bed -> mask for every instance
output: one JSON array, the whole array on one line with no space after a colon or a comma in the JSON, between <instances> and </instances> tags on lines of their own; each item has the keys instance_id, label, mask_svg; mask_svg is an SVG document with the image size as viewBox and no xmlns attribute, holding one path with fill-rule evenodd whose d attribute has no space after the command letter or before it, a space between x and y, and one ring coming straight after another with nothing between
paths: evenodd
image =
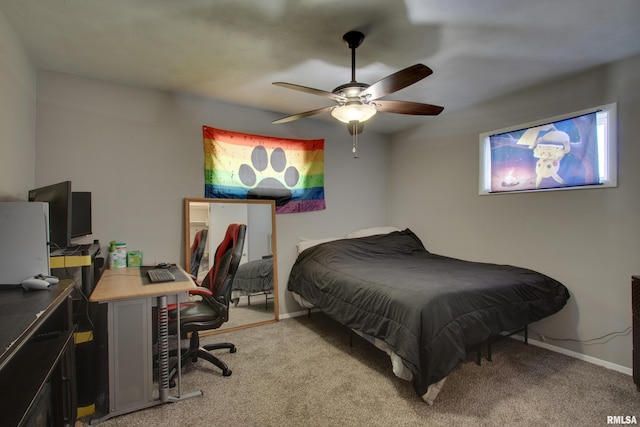
<instances>
[{"instance_id":1,"label":"bed","mask_svg":"<svg viewBox=\"0 0 640 427\"><path fill-rule=\"evenodd\" d=\"M231 298L233 303L237 305L240 297L246 296L249 297L259 295L265 295L265 298L273 294L274 285L273 274L273 258L265 258L244 263L239 266L232 285L232 293Z\"/></svg>"},{"instance_id":2,"label":"bed","mask_svg":"<svg viewBox=\"0 0 640 427\"><path fill-rule=\"evenodd\" d=\"M427 403L432 404L446 377L465 358L468 350L506 331L516 330L559 311L569 299L569 292L563 284L541 273L520 267L466 261L430 253L410 229L388 233L326 241L301 251L291 271L287 287L303 306L319 308L335 320L374 341L395 359L394 373L402 378L411 379L415 390Z\"/></svg>"}]
</instances>

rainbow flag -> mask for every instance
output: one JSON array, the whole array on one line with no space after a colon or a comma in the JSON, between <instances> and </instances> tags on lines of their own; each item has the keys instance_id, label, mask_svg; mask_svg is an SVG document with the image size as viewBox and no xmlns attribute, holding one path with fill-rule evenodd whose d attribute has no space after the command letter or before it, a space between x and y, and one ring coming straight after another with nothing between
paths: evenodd
<instances>
[{"instance_id":1,"label":"rainbow flag","mask_svg":"<svg viewBox=\"0 0 640 427\"><path fill-rule=\"evenodd\" d=\"M239 133L203 126L203 137L205 160L205 198L265 199L276 200L276 213L306 212L325 209L324 188L324 139L309 140L288 139Z\"/></svg>"}]
</instances>

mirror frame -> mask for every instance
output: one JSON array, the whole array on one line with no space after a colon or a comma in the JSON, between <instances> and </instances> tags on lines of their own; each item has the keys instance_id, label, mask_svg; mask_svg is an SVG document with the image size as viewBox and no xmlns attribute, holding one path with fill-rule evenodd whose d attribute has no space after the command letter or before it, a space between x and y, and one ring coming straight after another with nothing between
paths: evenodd
<instances>
[{"instance_id":1,"label":"mirror frame","mask_svg":"<svg viewBox=\"0 0 640 427\"><path fill-rule=\"evenodd\" d=\"M190 250L191 246L190 231L190 218L191 214L190 209L191 203L240 204L260 204L271 205L271 244L273 255L273 280L274 284L273 295L274 318L273 319L225 328L223 327L209 331L201 331L200 336L212 335L257 326L274 323L279 321L278 273L276 234L276 224L275 201L271 200L253 199L230 199L208 198L191 198L187 197L184 201L184 267L185 271L190 271L190 263L191 259Z\"/></svg>"}]
</instances>

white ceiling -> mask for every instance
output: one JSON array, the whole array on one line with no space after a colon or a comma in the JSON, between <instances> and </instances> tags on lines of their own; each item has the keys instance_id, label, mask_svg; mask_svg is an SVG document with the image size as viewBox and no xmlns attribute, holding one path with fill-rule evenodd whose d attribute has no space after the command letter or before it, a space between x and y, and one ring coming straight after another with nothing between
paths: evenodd
<instances>
[{"instance_id":1,"label":"white ceiling","mask_svg":"<svg viewBox=\"0 0 640 427\"><path fill-rule=\"evenodd\" d=\"M423 63L435 71L431 76L384 99L397 99L445 106L444 114L530 85L640 53L640 1L636 0L201 0L0 0L0 9L22 42L36 67L129 84L203 96L275 112L274 118L332 105L329 99L274 86L272 82L283 81L328 91L351 80L351 53L342 40L343 33L357 28L367 36L357 52L357 81L369 84L415 63ZM367 129L392 133L433 120L438 117L416 117L379 112L367 125ZM329 113L321 117L331 121Z\"/></svg>"}]
</instances>

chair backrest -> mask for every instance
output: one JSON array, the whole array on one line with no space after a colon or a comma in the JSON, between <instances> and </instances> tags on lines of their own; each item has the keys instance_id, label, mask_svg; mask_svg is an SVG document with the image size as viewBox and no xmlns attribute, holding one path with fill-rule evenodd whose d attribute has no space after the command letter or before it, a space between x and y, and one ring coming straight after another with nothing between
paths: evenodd
<instances>
[{"instance_id":1,"label":"chair backrest","mask_svg":"<svg viewBox=\"0 0 640 427\"><path fill-rule=\"evenodd\" d=\"M208 230L206 229L202 229L197 232L194 238L194 241L191 247L190 268L190 274L195 277L197 277L200 265L206 246Z\"/></svg>"},{"instance_id":2,"label":"chair backrest","mask_svg":"<svg viewBox=\"0 0 640 427\"><path fill-rule=\"evenodd\" d=\"M230 298L232 283L239 265L242 256L246 232L246 224L231 223L228 227L224 238L216 250L213 261L213 265L203 280L201 286L206 287L212 291L214 297L220 302L228 305Z\"/></svg>"}]
</instances>

